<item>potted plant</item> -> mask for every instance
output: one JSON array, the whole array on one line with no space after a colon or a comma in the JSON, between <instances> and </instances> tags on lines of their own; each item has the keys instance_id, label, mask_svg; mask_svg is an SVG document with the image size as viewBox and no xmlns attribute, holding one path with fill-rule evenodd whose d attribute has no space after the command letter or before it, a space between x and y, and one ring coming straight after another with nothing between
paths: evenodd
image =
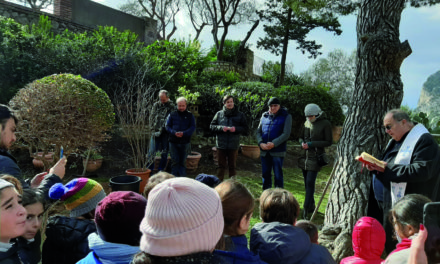
<instances>
[{"instance_id":1,"label":"potted plant","mask_svg":"<svg viewBox=\"0 0 440 264\"><path fill-rule=\"evenodd\" d=\"M146 83L146 76L149 71L150 65L146 64L136 69L130 78L124 79L115 94L115 103L117 111L117 116L119 123L119 128L123 135L127 140L131 150L131 155L132 167L124 171L128 175L135 175L142 179L140 186L139 192L142 192L149 178L151 171L148 167L154 162L154 157L148 158L148 151L150 139L150 133L148 121L151 113L151 107L156 99L155 94L159 89L155 85Z\"/></svg>"},{"instance_id":2,"label":"potted plant","mask_svg":"<svg viewBox=\"0 0 440 264\"><path fill-rule=\"evenodd\" d=\"M89 149L82 154L83 160L83 168L84 166L83 174L84 176L86 171L89 172L93 172L99 169L102 165L103 160L103 156L95 149Z\"/></svg>"},{"instance_id":3,"label":"potted plant","mask_svg":"<svg viewBox=\"0 0 440 264\"><path fill-rule=\"evenodd\" d=\"M17 130L21 133L17 133L18 140L27 146L31 155L45 163L45 170L49 165L45 158L50 150L55 153L54 158L59 159L61 146L66 156L81 149L87 149L110 137L106 133L113 125L115 118L112 104L107 94L91 82L78 76L70 74L55 74L35 81L20 89L9 104L17 114L20 120L17 125ZM34 156L34 153L43 152Z\"/></svg>"}]
</instances>

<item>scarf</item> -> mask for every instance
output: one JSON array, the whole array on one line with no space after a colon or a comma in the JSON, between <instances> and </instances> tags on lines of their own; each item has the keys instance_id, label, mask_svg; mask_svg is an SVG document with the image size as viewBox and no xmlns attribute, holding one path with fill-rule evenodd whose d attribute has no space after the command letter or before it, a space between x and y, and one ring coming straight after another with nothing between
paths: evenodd
<instances>
[{"instance_id":1,"label":"scarf","mask_svg":"<svg viewBox=\"0 0 440 264\"><path fill-rule=\"evenodd\" d=\"M91 249L103 264L129 264L132 260L135 254L139 252L140 250L138 246L132 246L124 244L120 244L107 242L101 239L97 233L91 233L88 237L89 248Z\"/></svg>"},{"instance_id":2,"label":"scarf","mask_svg":"<svg viewBox=\"0 0 440 264\"><path fill-rule=\"evenodd\" d=\"M406 165L410 164L412 154L416 144L422 135L429 132L422 124L418 124L414 126L408 134L401 146L397 155L395 159L395 164ZM392 206L404 196L407 183L405 182L396 183L391 181L391 190Z\"/></svg>"},{"instance_id":3,"label":"scarf","mask_svg":"<svg viewBox=\"0 0 440 264\"><path fill-rule=\"evenodd\" d=\"M236 107L235 106L231 109L229 109L224 106L223 107L224 115L230 117L228 116L232 116L234 115L236 111Z\"/></svg>"}]
</instances>

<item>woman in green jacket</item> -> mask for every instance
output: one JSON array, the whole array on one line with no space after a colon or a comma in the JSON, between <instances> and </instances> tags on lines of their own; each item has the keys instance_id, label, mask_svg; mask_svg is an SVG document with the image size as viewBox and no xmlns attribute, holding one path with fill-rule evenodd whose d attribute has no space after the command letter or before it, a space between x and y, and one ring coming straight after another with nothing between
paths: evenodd
<instances>
[{"instance_id":1,"label":"woman in green jacket","mask_svg":"<svg viewBox=\"0 0 440 264\"><path fill-rule=\"evenodd\" d=\"M298 161L298 166L302 169L306 193L303 210L303 218L307 219L307 215L315 210L315 203L314 196L316 176L323 166L318 163L318 158L325 153L325 147L331 146L332 142L332 130L331 123L326 118L325 114L317 104L308 104L305 108L306 123L305 122L300 135L300 142L302 146L302 154Z\"/></svg>"}]
</instances>

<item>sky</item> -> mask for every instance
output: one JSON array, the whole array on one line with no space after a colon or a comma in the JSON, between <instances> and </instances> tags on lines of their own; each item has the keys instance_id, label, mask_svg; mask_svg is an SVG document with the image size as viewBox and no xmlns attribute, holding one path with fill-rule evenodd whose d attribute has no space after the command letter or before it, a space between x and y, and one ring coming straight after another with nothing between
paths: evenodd
<instances>
[{"instance_id":1,"label":"sky","mask_svg":"<svg viewBox=\"0 0 440 264\"><path fill-rule=\"evenodd\" d=\"M404 10L401 17L400 34L400 41L408 40L413 51L411 55L405 59L401 67L401 73L404 86L404 96L402 105L406 105L412 108L416 107L423 84L430 75L440 70L440 4L432 7L415 8L409 7ZM356 15L345 16L340 18L341 26L343 33L338 36L320 29L315 29L309 34L308 39L314 40L323 45L321 51L323 54L316 59L309 59L307 54L304 55L296 49L295 41L290 41L287 56L287 63L293 64L293 72L299 74L303 72L320 58L324 58L330 52L336 49L343 49L348 55L357 47L356 30ZM280 61L280 57L278 57L265 50L256 48L256 43L258 39L264 36L263 28L260 22L260 26L256 29L248 42L255 56L265 60ZM173 37L180 39L189 39L190 35L195 37L195 32L192 27L189 20L185 18L184 13L181 14L177 17L178 29ZM228 34L227 39L238 40L242 40L252 25L249 24L238 27L231 27ZM202 43L202 48L207 49L213 45L212 35L209 30L205 29L199 39ZM117 9L126 0L92 0L94 1Z\"/></svg>"}]
</instances>

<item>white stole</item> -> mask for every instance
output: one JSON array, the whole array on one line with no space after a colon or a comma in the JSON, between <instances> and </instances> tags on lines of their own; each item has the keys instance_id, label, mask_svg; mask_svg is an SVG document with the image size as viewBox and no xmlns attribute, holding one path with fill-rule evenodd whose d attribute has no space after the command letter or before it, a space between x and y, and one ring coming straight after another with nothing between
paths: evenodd
<instances>
[{"instance_id":1,"label":"white stole","mask_svg":"<svg viewBox=\"0 0 440 264\"><path fill-rule=\"evenodd\" d=\"M422 135L429 132L422 124L418 124L412 128L405 139L400 148L395 160L394 164L405 165L409 165L411 161L412 154L416 144ZM396 183L391 181L391 190L392 206L404 196L407 183L405 182Z\"/></svg>"}]
</instances>

